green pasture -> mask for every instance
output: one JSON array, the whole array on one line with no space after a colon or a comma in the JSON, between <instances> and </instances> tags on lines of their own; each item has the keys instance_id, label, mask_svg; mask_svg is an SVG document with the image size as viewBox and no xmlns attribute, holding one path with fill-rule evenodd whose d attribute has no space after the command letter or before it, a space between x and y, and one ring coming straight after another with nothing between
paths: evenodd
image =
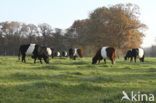
<instances>
[{"instance_id":1,"label":"green pasture","mask_svg":"<svg viewBox=\"0 0 156 103\"><path fill-rule=\"evenodd\" d=\"M137 63L131 63L122 59L117 59L115 64L113 66L108 59L106 65L102 60L100 64L91 65L91 58L79 58L75 61L68 58L55 58L50 60L50 64L40 64L39 61L35 64L33 64L33 59L27 57L27 63L23 63L18 61L17 57L7 57L1 56L0 59L0 103L132 103L127 100L121 101L122 95L123 97L122 91L127 91L125 92L130 93L131 91L144 93L148 94L151 93L156 96L156 58L145 58L145 62L141 64L138 60ZM138 103L147 103L145 102L135 102Z\"/></svg>"}]
</instances>

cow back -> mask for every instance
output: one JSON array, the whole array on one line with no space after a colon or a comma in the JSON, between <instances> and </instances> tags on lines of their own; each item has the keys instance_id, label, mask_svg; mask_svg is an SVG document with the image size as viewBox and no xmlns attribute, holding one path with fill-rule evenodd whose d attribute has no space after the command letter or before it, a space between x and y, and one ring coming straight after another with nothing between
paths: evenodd
<instances>
[{"instance_id":1,"label":"cow back","mask_svg":"<svg viewBox=\"0 0 156 103\"><path fill-rule=\"evenodd\" d=\"M35 45L37 44L30 44L26 52L26 55L32 55L34 50L35 50Z\"/></svg>"}]
</instances>

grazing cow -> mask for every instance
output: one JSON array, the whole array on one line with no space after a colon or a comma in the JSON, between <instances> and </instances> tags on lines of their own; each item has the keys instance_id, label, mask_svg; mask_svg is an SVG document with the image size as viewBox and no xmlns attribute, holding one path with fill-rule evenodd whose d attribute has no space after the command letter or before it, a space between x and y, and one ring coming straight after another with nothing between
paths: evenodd
<instances>
[{"instance_id":1,"label":"grazing cow","mask_svg":"<svg viewBox=\"0 0 156 103\"><path fill-rule=\"evenodd\" d=\"M125 60L127 60L127 58L131 58L130 62L131 61L132 63L133 59L133 57L136 63L136 58L139 58L140 60L140 62L144 62L144 50L141 48L134 48L130 51L132 52L128 51L125 57ZM128 52L129 52L129 53L128 54Z\"/></svg>"},{"instance_id":2,"label":"grazing cow","mask_svg":"<svg viewBox=\"0 0 156 103\"><path fill-rule=\"evenodd\" d=\"M63 51L62 53L62 57L67 57L68 55L67 51Z\"/></svg>"},{"instance_id":3,"label":"grazing cow","mask_svg":"<svg viewBox=\"0 0 156 103\"><path fill-rule=\"evenodd\" d=\"M92 64L96 64L98 60L100 64L101 59L102 60L103 58L106 65L106 60L107 58L111 60L113 65L114 63L114 62L116 54L116 49L112 47L103 47L101 48L97 51L95 56L94 56L92 60Z\"/></svg>"},{"instance_id":4,"label":"grazing cow","mask_svg":"<svg viewBox=\"0 0 156 103\"><path fill-rule=\"evenodd\" d=\"M59 57L61 57L61 53L58 51L56 52L55 52L54 56Z\"/></svg>"},{"instance_id":5,"label":"grazing cow","mask_svg":"<svg viewBox=\"0 0 156 103\"><path fill-rule=\"evenodd\" d=\"M49 56L50 56L52 52L50 48L45 47L34 44L28 44L24 45L21 45L19 49L19 53L18 56L20 61L20 53L22 56L22 62L26 62L25 57L29 55L30 57L31 55L33 59L34 57L34 63L36 63L36 59L38 58L39 59L41 64L42 64L41 58L42 60L42 57L47 64L49 63Z\"/></svg>"},{"instance_id":6,"label":"grazing cow","mask_svg":"<svg viewBox=\"0 0 156 103\"><path fill-rule=\"evenodd\" d=\"M76 60L76 57L80 56L78 57L82 58L82 49L76 48L72 49L74 48L70 48L69 51L69 57L74 60Z\"/></svg>"}]
</instances>

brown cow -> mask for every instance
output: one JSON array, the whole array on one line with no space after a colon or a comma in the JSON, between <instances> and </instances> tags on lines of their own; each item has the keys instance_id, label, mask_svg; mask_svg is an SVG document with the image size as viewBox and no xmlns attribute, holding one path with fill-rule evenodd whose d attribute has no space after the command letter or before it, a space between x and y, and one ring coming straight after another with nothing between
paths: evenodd
<instances>
[{"instance_id":1,"label":"brown cow","mask_svg":"<svg viewBox=\"0 0 156 103\"><path fill-rule=\"evenodd\" d=\"M109 58L112 62L113 65L114 63L114 62L116 54L116 49L112 47L103 47L99 49L96 54L93 58L92 60L92 64L96 64L98 60L100 64L100 62L103 58L106 65L106 59Z\"/></svg>"}]
</instances>

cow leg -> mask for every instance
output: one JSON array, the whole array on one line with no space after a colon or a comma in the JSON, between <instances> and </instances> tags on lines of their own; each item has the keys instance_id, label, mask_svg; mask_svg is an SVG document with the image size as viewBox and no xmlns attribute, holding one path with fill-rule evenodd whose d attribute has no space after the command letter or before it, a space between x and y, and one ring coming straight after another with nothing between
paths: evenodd
<instances>
[{"instance_id":1,"label":"cow leg","mask_svg":"<svg viewBox=\"0 0 156 103\"><path fill-rule=\"evenodd\" d=\"M113 62L115 63L115 58L113 58Z\"/></svg>"},{"instance_id":2,"label":"cow leg","mask_svg":"<svg viewBox=\"0 0 156 103\"><path fill-rule=\"evenodd\" d=\"M100 62L100 58L98 61L98 65Z\"/></svg>"},{"instance_id":3,"label":"cow leg","mask_svg":"<svg viewBox=\"0 0 156 103\"><path fill-rule=\"evenodd\" d=\"M109 57L110 61L111 59L112 64L114 64L114 61L112 57Z\"/></svg>"},{"instance_id":4,"label":"cow leg","mask_svg":"<svg viewBox=\"0 0 156 103\"><path fill-rule=\"evenodd\" d=\"M45 58L43 58L46 64L49 64L49 58L43 57Z\"/></svg>"},{"instance_id":5,"label":"cow leg","mask_svg":"<svg viewBox=\"0 0 156 103\"><path fill-rule=\"evenodd\" d=\"M37 56L35 55L33 55L34 60L34 64L36 64Z\"/></svg>"},{"instance_id":6,"label":"cow leg","mask_svg":"<svg viewBox=\"0 0 156 103\"><path fill-rule=\"evenodd\" d=\"M36 58L34 58L34 64L36 64Z\"/></svg>"},{"instance_id":7,"label":"cow leg","mask_svg":"<svg viewBox=\"0 0 156 103\"><path fill-rule=\"evenodd\" d=\"M52 54L52 58L54 58L54 54Z\"/></svg>"},{"instance_id":8,"label":"cow leg","mask_svg":"<svg viewBox=\"0 0 156 103\"><path fill-rule=\"evenodd\" d=\"M22 63L24 61L24 57L22 53Z\"/></svg>"},{"instance_id":9,"label":"cow leg","mask_svg":"<svg viewBox=\"0 0 156 103\"><path fill-rule=\"evenodd\" d=\"M25 59L26 55L25 54L24 61L26 64L26 57Z\"/></svg>"},{"instance_id":10,"label":"cow leg","mask_svg":"<svg viewBox=\"0 0 156 103\"><path fill-rule=\"evenodd\" d=\"M40 58L40 62L42 65L42 60Z\"/></svg>"},{"instance_id":11,"label":"cow leg","mask_svg":"<svg viewBox=\"0 0 156 103\"><path fill-rule=\"evenodd\" d=\"M42 64L42 58L39 59L41 64Z\"/></svg>"},{"instance_id":12,"label":"cow leg","mask_svg":"<svg viewBox=\"0 0 156 103\"><path fill-rule=\"evenodd\" d=\"M111 57L111 61L113 65L114 63L114 61Z\"/></svg>"},{"instance_id":13,"label":"cow leg","mask_svg":"<svg viewBox=\"0 0 156 103\"><path fill-rule=\"evenodd\" d=\"M144 55L142 58L142 62L144 62Z\"/></svg>"},{"instance_id":14,"label":"cow leg","mask_svg":"<svg viewBox=\"0 0 156 103\"><path fill-rule=\"evenodd\" d=\"M104 59L104 63L106 64L106 59Z\"/></svg>"},{"instance_id":15,"label":"cow leg","mask_svg":"<svg viewBox=\"0 0 156 103\"><path fill-rule=\"evenodd\" d=\"M68 57L71 59L73 59L73 56L71 55Z\"/></svg>"},{"instance_id":16,"label":"cow leg","mask_svg":"<svg viewBox=\"0 0 156 103\"><path fill-rule=\"evenodd\" d=\"M133 60L133 57L131 57L130 62L134 61Z\"/></svg>"},{"instance_id":17,"label":"cow leg","mask_svg":"<svg viewBox=\"0 0 156 103\"><path fill-rule=\"evenodd\" d=\"M22 56L22 62L25 62L26 64L26 60L25 59L26 55L24 53Z\"/></svg>"},{"instance_id":18,"label":"cow leg","mask_svg":"<svg viewBox=\"0 0 156 103\"><path fill-rule=\"evenodd\" d=\"M73 60L76 60L76 56L75 57L74 55Z\"/></svg>"},{"instance_id":19,"label":"cow leg","mask_svg":"<svg viewBox=\"0 0 156 103\"><path fill-rule=\"evenodd\" d=\"M136 64L136 57L134 57L135 61Z\"/></svg>"}]
</instances>

